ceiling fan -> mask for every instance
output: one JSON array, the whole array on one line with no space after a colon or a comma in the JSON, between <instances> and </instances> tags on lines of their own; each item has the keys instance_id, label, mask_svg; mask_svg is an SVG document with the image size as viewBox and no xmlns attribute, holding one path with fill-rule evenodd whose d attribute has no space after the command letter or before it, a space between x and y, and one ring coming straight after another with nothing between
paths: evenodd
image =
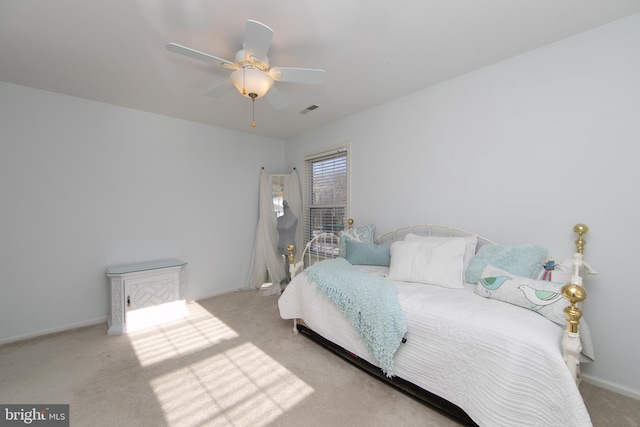
<instances>
[{"instance_id":1,"label":"ceiling fan","mask_svg":"<svg viewBox=\"0 0 640 427\"><path fill-rule=\"evenodd\" d=\"M271 67L267 56L273 35L273 30L267 26L254 20L247 20L245 41L241 50L237 51L234 61L224 59L174 43L169 43L165 46L169 51L197 59L228 70L233 70L229 80L205 93L205 95L216 97L221 96L235 88L244 96L252 99L254 103L256 98L264 97L276 110L285 109L289 102L274 85L274 81L324 85L326 74L324 70L314 69L282 67ZM255 127L255 121L251 125Z\"/></svg>"}]
</instances>

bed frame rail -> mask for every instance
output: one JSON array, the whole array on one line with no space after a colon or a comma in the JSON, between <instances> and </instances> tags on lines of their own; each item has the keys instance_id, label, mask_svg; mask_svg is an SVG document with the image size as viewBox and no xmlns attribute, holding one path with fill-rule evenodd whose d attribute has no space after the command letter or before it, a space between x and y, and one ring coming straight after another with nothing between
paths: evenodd
<instances>
[{"instance_id":1,"label":"bed frame rail","mask_svg":"<svg viewBox=\"0 0 640 427\"><path fill-rule=\"evenodd\" d=\"M287 248L288 252L290 278L292 279L306 268L315 263L323 260L337 258L339 254L340 235L339 232L323 232L316 235L306 244L298 262L294 264L294 255L295 245L289 244ZM294 333L298 334L298 319L293 319L293 329ZM348 219L348 228L351 229L354 223L353 219Z\"/></svg>"},{"instance_id":2,"label":"bed frame rail","mask_svg":"<svg viewBox=\"0 0 640 427\"><path fill-rule=\"evenodd\" d=\"M290 273L291 279L304 270L304 269L317 262L327 259L337 258L339 254L339 247L340 237L338 233L324 232L317 235L306 244L299 261L295 265L292 261L293 257L293 245L289 245Z\"/></svg>"}]
</instances>

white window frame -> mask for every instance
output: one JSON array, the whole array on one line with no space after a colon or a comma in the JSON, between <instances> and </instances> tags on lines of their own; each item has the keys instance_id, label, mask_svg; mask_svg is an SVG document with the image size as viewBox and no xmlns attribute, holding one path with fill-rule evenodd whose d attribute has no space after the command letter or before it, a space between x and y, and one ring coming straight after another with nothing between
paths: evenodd
<instances>
[{"instance_id":1,"label":"white window frame","mask_svg":"<svg viewBox=\"0 0 640 427\"><path fill-rule=\"evenodd\" d=\"M350 201L351 197L350 174L350 144L346 143L325 150L309 154L304 157L305 168L303 194L304 226L304 244L308 243L312 236L312 231L310 214L311 192L311 166L313 162L320 161L324 159L328 159L334 156L344 154L346 158L346 189L347 193L345 210L342 222L344 229L348 228L347 221L350 216ZM326 231L332 231L339 232L340 228L335 230L323 230ZM327 205L328 209L333 205Z\"/></svg>"}]
</instances>

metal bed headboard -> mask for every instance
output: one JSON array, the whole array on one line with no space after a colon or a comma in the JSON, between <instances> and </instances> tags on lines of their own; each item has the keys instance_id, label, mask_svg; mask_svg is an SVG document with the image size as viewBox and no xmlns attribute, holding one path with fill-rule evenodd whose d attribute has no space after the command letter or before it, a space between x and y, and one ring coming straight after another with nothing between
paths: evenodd
<instances>
[{"instance_id":1,"label":"metal bed headboard","mask_svg":"<svg viewBox=\"0 0 640 427\"><path fill-rule=\"evenodd\" d=\"M406 235L411 233L423 236L459 237L475 236L478 241L477 249L476 250L485 245L491 244L492 245L497 243L476 233L475 233L446 225L436 224L419 224L417 225L412 225L396 229L386 233L378 237L374 240L374 243L379 244L389 244L399 240L403 240Z\"/></svg>"}]
</instances>

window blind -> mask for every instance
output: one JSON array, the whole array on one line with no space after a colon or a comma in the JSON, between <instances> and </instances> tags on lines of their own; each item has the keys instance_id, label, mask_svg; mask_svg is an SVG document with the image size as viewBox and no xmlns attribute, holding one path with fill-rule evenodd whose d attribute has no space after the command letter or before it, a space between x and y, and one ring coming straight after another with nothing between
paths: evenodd
<instances>
[{"instance_id":1,"label":"window blind","mask_svg":"<svg viewBox=\"0 0 640 427\"><path fill-rule=\"evenodd\" d=\"M348 165L346 148L331 153L311 157L306 160L305 211L305 244L315 236L323 232L338 232L344 229L348 215Z\"/></svg>"}]
</instances>

